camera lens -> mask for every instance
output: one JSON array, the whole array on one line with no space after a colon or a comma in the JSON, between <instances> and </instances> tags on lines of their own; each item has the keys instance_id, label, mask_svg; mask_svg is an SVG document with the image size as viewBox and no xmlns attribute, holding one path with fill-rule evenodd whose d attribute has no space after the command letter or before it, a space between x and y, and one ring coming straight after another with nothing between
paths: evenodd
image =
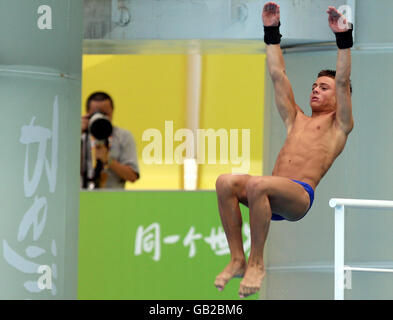
<instances>
[{"instance_id":1,"label":"camera lens","mask_svg":"<svg viewBox=\"0 0 393 320\"><path fill-rule=\"evenodd\" d=\"M113 129L112 125L109 119L103 114L99 112L95 112L90 118L89 123L89 130L92 135L98 140L105 140L109 138L112 133Z\"/></svg>"}]
</instances>

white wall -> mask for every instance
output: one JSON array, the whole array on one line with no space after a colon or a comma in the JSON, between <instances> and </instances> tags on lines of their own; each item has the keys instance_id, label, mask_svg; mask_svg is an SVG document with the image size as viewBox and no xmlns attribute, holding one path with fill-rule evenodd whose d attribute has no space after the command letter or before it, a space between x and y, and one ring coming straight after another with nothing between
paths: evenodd
<instances>
[{"instance_id":1,"label":"white wall","mask_svg":"<svg viewBox=\"0 0 393 320\"><path fill-rule=\"evenodd\" d=\"M374 6L368 1L357 1L356 26L357 40L353 49L353 65L352 70L354 129L350 135L345 149L316 189L314 205L305 218L299 222L272 222L268 240L266 259L270 268L264 286L265 294L261 298L276 299L333 299L334 217L333 210L327 205L331 197L359 198L393 200L393 110L392 106L393 96L393 34L387 30L393 30L393 21L390 16L393 11L393 2L385 0ZM347 264L372 265L388 268L393 268L393 212L374 212L370 210L350 210L346 219L346 249L345 260ZM288 53L284 55L288 74L294 89L296 101L307 114L311 113L308 101L311 85L320 69L331 68L335 69L336 57L336 50ZM345 294L346 299L393 299L393 274L360 273L352 273L352 290L347 290ZM285 138L285 130L273 101L273 93L269 79L266 97L265 165L264 172L270 174L276 158Z\"/></svg>"}]
</instances>

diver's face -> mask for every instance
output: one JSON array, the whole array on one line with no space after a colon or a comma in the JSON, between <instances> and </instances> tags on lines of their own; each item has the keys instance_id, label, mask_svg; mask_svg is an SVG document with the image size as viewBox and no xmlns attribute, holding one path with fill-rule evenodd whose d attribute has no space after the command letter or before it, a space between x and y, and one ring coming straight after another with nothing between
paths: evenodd
<instances>
[{"instance_id":1,"label":"diver's face","mask_svg":"<svg viewBox=\"0 0 393 320\"><path fill-rule=\"evenodd\" d=\"M328 109L336 109L336 92L335 79L328 77L324 76L318 78L312 87L312 91L310 95L310 105L313 111L322 111Z\"/></svg>"}]
</instances>

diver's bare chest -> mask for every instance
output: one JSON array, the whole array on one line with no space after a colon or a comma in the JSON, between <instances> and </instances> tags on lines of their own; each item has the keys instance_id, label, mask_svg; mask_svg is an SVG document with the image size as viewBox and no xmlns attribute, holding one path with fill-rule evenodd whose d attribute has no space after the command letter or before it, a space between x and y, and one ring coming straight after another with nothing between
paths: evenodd
<instances>
[{"instance_id":1,"label":"diver's bare chest","mask_svg":"<svg viewBox=\"0 0 393 320\"><path fill-rule=\"evenodd\" d=\"M296 139L308 140L321 139L330 139L335 129L334 122L334 115L330 114L317 117L314 118L308 117L303 114L299 114L296 119L288 135L289 140L292 137Z\"/></svg>"}]
</instances>

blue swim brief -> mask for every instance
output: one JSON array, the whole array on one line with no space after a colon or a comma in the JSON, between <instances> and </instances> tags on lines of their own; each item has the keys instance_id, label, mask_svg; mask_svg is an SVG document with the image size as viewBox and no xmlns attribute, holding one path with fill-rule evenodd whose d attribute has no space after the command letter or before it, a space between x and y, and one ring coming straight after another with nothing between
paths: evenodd
<instances>
[{"instance_id":1,"label":"blue swim brief","mask_svg":"<svg viewBox=\"0 0 393 320\"><path fill-rule=\"evenodd\" d=\"M293 181L303 186L306 191L308 192L310 199L310 204L308 209L306 213L305 214L309 211L313 203L314 199L314 191L310 185L306 183L299 181L291 179ZM271 221L272 220L278 221L280 220L284 220L286 219L277 214L272 213Z\"/></svg>"}]
</instances>

